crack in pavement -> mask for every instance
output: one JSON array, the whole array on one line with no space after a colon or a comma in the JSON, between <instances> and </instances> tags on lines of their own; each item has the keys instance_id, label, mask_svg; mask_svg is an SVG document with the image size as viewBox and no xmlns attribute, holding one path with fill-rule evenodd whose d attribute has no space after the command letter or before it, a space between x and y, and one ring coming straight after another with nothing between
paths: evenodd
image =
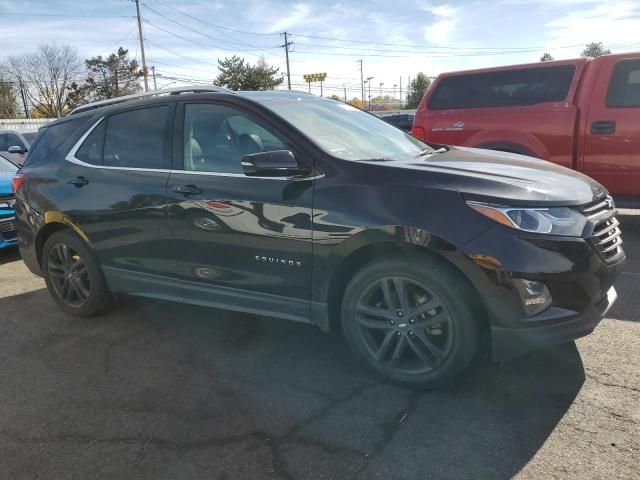
<instances>
[{"instance_id":1,"label":"crack in pavement","mask_svg":"<svg viewBox=\"0 0 640 480\"><path fill-rule=\"evenodd\" d=\"M355 478L375 459L381 454L394 439L401 427L409 417L417 409L419 400L424 394L420 392L412 392L408 398L408 403L406 407L401 409L394 414L392 418L383 423L383 434L381 440L377 442L372 451L365 455L366 461L361 464L355 472L353 478Z\"/></svg>"},{"instance_id":2,"label":"crack in pavement","mask_svg":"<svg viewBox=\"0 0 640 480\"><path fill-rule=\"evenodd\" d=\"M100 443L117 445L128 444L152 445L160 449L174 449L180 454L193 450L224 446L240 443L253 439L270 449L272 457L272 466L274 473L287 480L295 480L295 476L287 470L286 460L280 448L286 443L317 447L331 453L345 452L351 455L366 457L365 453L355 449L333 445L307 438L293 438L297 433L308 425L322 418L340 405L356 398L369 389L381 384L375 383L361 386L344 396L335 400L318 412L298 422L285 433L279 436L260 430L253 431L242 435L233 435L220 438L212 438L189 442L170 440L165 438L140 436L118 437L99 437L78 433L58 434L43 436L26 437L14 432L0 431L0 435L19 443L34 445L46 444L58 442L70 442L82 444ZM384 439L384 445L388 444L394 436L387 433Z\"/></svg>"}]
</instances>

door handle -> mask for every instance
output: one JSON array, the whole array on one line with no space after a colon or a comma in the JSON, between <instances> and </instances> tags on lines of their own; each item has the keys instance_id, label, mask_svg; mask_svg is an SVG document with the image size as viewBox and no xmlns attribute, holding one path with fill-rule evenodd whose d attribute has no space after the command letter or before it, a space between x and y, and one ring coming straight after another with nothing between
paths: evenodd
<instances>
[{"instance_id":1,"label":"door handle","mask_svg":"<svg viewBox=\"0 0 640 480\"><path fill-rule=\"evenodd\" d=\"M79 177L75 177L67 179L67 183L70 184L74 185L79 188L83 187L89 183L89 180L82 176L77 176Z\"/></svg>"},{"instance_id":2,"label":"door handle","mask_svg":"<svg viewBox=\"0 0 640 480\"><path fill-rule=\"evenodd\" d=\"M611 134L615 133L616 123L615 121L594 121L591 125L591 134Z\"/></svg>"},{"instance_id":3,"label":"door handle","mask_svg":"<svg viewBox=\"0 0 640 480\"><path fill-rule=\"evenodd\" d=\"M197 195L202 193L202 189L201 189L194 185L177 185L172 188L173 192L181 194L185 196Z\"/></svg>"}]
</instances>

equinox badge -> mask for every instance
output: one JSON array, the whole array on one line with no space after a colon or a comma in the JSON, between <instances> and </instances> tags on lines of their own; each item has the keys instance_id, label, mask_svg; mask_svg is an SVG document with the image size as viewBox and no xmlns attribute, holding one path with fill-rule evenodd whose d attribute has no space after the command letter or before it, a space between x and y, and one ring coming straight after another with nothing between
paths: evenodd
<instances>
[{"instance_id":1,"label":"equinox badge","mask_svg":"<svg viewBox=\"0 0 640 480\"><path fill-rule=\"evenodd\" d=\"M274 257L271 257L256 255L255 260L262 263L268 263L300 267L303 263L300 261L287 259Z\"/></svg>"}]
</instances>

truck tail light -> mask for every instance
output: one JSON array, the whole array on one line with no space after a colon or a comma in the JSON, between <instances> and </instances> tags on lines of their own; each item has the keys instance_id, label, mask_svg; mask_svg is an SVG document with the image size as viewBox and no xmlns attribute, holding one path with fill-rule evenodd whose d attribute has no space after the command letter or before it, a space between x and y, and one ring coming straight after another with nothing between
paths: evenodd
<instances>
[{"instance_id":1,"label":"truck tail light","mask_svg":"<svg viewBox=\"0 0 640 480\"><path fill-rule=\"evenodd\" d=\"M17 174L13 177L12 182L12 190L15 196L17 194L19 190L22 186L25 180L24 175L20 174Z\"/></svg>"},{"instance_id":2,"label":"truck tail light","mask_svg":"<svg viewBox=\"0 0 640 480\"><path fill-rule=\"evenodd\" d=\"M422 140L426 140L426 136L425 131L423 127L414 126L411 131L411 134L417 138Z\"/></svg>"}]
</instances>

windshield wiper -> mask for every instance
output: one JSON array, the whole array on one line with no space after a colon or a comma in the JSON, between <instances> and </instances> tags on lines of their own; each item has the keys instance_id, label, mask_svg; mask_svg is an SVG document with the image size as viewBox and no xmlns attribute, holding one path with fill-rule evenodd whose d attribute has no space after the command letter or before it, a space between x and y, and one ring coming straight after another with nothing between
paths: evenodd
<instances>
[{"instance_id":1,"label":"windshield wiper","mask_svg":"<svg viewBox=\"0 0 640 480\"><path fill-rule=\"evenodd\" d=\"M448 150L445 146L434 150L432 149L426 149L416 155L416 158L422 157L427 155L443 153L447 152Z\"/></svg>"}]
</instances>

